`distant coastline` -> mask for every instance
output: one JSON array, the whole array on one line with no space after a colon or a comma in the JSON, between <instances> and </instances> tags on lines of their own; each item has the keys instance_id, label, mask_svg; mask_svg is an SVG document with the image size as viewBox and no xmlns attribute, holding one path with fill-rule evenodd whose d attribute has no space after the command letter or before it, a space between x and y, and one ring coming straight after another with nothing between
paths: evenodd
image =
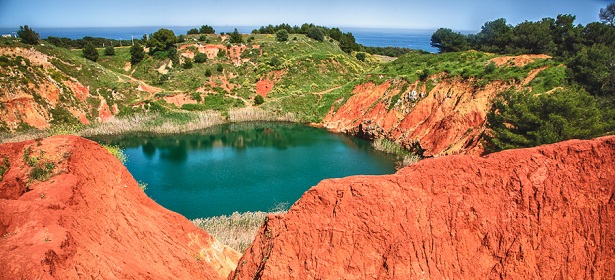
<instances>
[{"instance_id":1,"label":"distant coastline","mask_svg":"<svg viewBox=\"0 0 615 280\"><path fill-rule=\"evenodd\" d=\"M424 50L430 52L437 52L436 48L431 47L430 43L431 35L435 30L390 29L380 28L339 28L346 32L352 32L356 39L357 43L367 46L378 47L388 47L386 46L400 47ZM73 39L80 39L86 36L114 39L130 40L134 35L134 38L140 38L145 34L151 34L163 27L158 26L150 26L146 27L97 27L75 28L34 28L44 40L47 36L61 37L65 37ZM247 34L261 26L213 26L217 33L224 32L232 32L236 27L240 33ZM173 30L176 35L183 34L196 26L173 26L169 27L164 27ZM0 28L0 34L11 34L17 31L18 27L14 28Z\"/></svg>"}]
</instances>

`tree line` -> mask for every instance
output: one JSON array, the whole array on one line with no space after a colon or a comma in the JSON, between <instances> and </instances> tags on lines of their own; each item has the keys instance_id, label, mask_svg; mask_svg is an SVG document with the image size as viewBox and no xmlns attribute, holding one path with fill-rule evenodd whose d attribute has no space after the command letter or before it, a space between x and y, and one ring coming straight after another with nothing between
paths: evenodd
<instances>
[{"instance_id":1,"label":"tree line","mask_svg":"<svg viewBox=\"0 0 615 280\"><path fill-rule=\"evenodd\" d=\"M525 21L515 26L508 25L504 18L485 23L478 34L463 35L448 29L439 29L432 36L432 45L442 52L452 52L472 49L503 54L533 54L542 53L550 55L566 65L565 81L551 93L535 94L525 91L508 91L497 98L486 120L491 131L485 135L487 151L496 151L513 148L537 146L575 138L580 140L615 133L615 3L611 3L605 8L600 10L599 16L602 22L593 22L586 25L574 25L575 15L559 15L556 19L546 18L536 22Z\"/></svg>"}]
</instances>

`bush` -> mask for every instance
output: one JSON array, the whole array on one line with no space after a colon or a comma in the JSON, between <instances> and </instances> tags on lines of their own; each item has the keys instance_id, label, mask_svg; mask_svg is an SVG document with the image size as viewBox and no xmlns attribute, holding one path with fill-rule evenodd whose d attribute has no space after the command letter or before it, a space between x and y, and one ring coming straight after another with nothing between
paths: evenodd
<instances>
[{"instance_id":1,"label":"bush","mask_svg":"<svg viewBox=\"0 0 615 280\"><path fill-rule=\"evenodd\" d=\"M104 53L105 56L114 56L115 54L115 50L113 46L109 46L105 48Z\"/></svg>"},{"instance_id":2,"label":"bush","mask_svg":"<svg viewBox=\"0 0 615 280\"><path fill-rule=\"evenodd\" d=\"M208 59L206 54L202 53L199 53L195 55L194 62L197 63L203 63L207 61L207 59Z\"/></svg>"},{"instance_id":3,"label":"bush","mask_svg":"<svg viewBox=\"0 0 615 280\"><path fill-rule=\"evenodd\" d=\"M269 65L275 67L280 66L282 62L281 61L277 56L273 56L269 62Z\"/></svg>"},{"instance_id":4,"label":"bush","mask_svg":"<svg viewBox=\"0 0 615 280\"><path fill-rule=\"evenodd\" d=\"M254 104L257 105L263 104L265 102L264 97L260 95L256 95L254 99Z\"/></svg>"},{"instance_id":5,"label":"bush","mask_svg":"<svg viewBox=\"0 0 615 280\"><path fill-rule=\"evenodd\" d=\"M87 43L82 50L82 53L83 57L94 62L96 62L99 56L98 52L94 46L90 43Z\"/></svg>"},{"instance_id":6,"label":"bush","mask_svg":"<svg viewBox=\"0 0 615 280\"><path fill-rule=\"evenodd\" d=\"M223 64L218 64L216 70L221 73L222 73L224 69L222 65Z\"/></svg>"},{"instance_id":7,"label":"bush","mask_svg":"<svg viewBox=\"0 0 615 280\"><path fill-rule=\"evenodd\" d=\"M205 35L200 35L199 37L199 41L205 42L206 40L207 42L207 36Z\"/></svg>"},{"instance_id":8,"label":"bush","mask_svg":"<svg viewBox=\"0 0 615 280\"><path fill-rule=\"evenodd\" d=\"M210 69L206 69L205 71L205 75L206 77L210 77L212 74L211 70Z\"/></svg>"},{"instance_id":9,"label":"bush","mask_svg":"<svg viewBox=\"0 0 615 280\"><path fill-rule=\"evenodd\" d=\"M362 52L356 54L356 58L360 61L365 61L366 57L366 54Z\"/></svg>"},{"instance_id":10,"label":"bush","mask_svg":"<svg viewBox=\"0 0 615 280\"><path fill-rule=\"evenodd\" d=\"M288 32L284 29L277 31L276 34L276 40L282 42L287 41L289 36Z\"/></svg>"},{"instance_id":11,"label":"bush","mask_svg":"<svg viewBox=\"0 0 615 280\"><path fill-rule=\"evenodd\" d=\"M496 65L493 61L491 62L486 66L484 71L486 75L487 74L490 74L494 72L495 72L496 68Z\"/></svg>"},{"instance_id":12,"label":"bush","mask_svg":"<svg viewBox=\"0 0 615 280\"><path fill-rule=\"evenodd\" d=\"M193 64L191 60L190 59L186 59L183 65L181 66L185 69L191 69L193 66Z\"/></svg>"}]
</instances>

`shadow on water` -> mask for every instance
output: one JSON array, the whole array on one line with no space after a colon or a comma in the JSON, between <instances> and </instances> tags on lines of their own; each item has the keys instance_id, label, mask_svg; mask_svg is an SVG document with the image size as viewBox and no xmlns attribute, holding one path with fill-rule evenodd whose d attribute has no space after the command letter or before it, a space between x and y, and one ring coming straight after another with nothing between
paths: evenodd
<instances>
[{"instance_id":1,"label":"shadow on water","mask_svg":"<svg viewBox=\"0 0 615 280\"><path fill-rule=\"evenodd\" d=\"M226 124L199 131L173 135L159 135L143 133L135 133L123 135L92 137L99 143L121 146L128 156L127 168L137 180L148 183L147 194L162 205L189 218L205 217L249 211L268 211L280 202L294 203L305 191L322 180L360 174L389 174L395 172L395 157L373 150L369 142L358 138L332 133L322 129L291 123L254 122Z\"/></svg>"}]
</instances>

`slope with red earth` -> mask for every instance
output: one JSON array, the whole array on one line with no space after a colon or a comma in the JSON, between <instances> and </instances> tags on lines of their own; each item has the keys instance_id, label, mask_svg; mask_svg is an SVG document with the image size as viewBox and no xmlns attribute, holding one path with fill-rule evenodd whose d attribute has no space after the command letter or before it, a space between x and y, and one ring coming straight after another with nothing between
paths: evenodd
<instances>
[{"instance_id":1,"label":"slope with red earth","mask_svg":"<svg viewBox=\"0 0 615 280\"><path fill-rule=\"evenodd\" d=\"M231 279L495 279L613 279L615 275L615 135L587 141L574 140L530 149L511 150L483 157L460 155L423 160L392 175L380 176L358 176L324 181L309 190L283 215L269 216L252 245L245 253Z\"/></svg>"},{"instance_id":2,"label":"slope with red earth","mask_svg":"<svg viewBox=\"0 0 615 280\"><path fill-rule=\"evenodd\" d=\"M106 279L222 279L233 269L239 256L237 252L221 244L203 230L197 228L183 216L165 209L146 196L124 166L103 148L91 141L73 136L58 136L41 140L0 145L0 164L4 166L4 157L11 164L0 183L0 279L79 279L83 278ZM42 182L32 179L33 168L23 162L29 158L38 165L50 167L50 178Z\"/></svg>"},{"instance_id":3,"label":"slope with red earth","mask_svg":"<svg viewBox=\"0 0 615 280\"><path fill-rule=\"evenodd\" d=\"M425 149L424 156L456 154L481 154L483 150L479 140L484 130L486 116L491 106L492 99L499 93L512 86L503 82L493 82L482 88L473 87L471 81L452 79L444 79L428 92L425 86L416 82L409 85L408 90L401 92L402 84L387 81L379 85L369 83L360 85L355 88L351 97L336 111L331 110L323 121L324 127L339 132L346 132L368 138L388 138L409 148L415 143L420 143L421 148ZM396 95L401 96L396 104L387 104ZM414 90L415 95L411 96Z\"/></svg>"}]
</instances>

